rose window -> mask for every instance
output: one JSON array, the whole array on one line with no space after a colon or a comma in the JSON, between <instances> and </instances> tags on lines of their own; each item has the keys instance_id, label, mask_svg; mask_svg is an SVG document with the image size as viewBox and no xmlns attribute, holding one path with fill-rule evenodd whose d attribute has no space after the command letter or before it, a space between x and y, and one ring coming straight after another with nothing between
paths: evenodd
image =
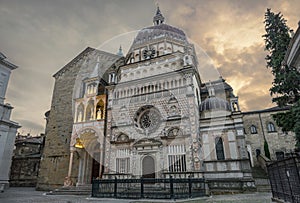
<instances>
[{"instance_id":1,"label":"rose window","mask_svg":"<svg viewBox=\"0 0 300 203\"><path fill-rule=\"evenodd\" d=\"M161 119L161 118L160 114L158 110L152 106L148 105L150 106L145 106L140 108L137 112L134 121L135 119L135 126L142 129L147 132L149 133L155 131L158 127L160 123Z\"/></svg>"}]
</instances>

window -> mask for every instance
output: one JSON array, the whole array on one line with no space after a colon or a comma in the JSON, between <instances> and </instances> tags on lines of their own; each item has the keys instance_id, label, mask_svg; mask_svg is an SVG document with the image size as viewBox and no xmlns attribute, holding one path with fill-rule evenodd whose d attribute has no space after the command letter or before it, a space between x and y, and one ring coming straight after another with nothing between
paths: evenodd
<instances>
[{"instance_id":1,"label":"window","mask_svg":"<svg viewBox=\"0 0 300 203\"><path fill-rule=\"evenodd\" d=\"M277 160L281 160L284 159L284 153L285 152L279 151L275 153L276 157Z\"/></svg>"},{"instance_id":2,"label":"window","mask_svg":"<svg viewBox=\"0 0 300 203\"><path fill-rule=\"evenodd\" d=\"M159 112L157 109L150 105L147 105L142 107L136 112L134 120L135 122L135 126L144 130L148 133L154 132L159 126L161 122L161 117Z\"/></svg>"},{"instance_id":3,"label":"window","mask_svg":"<svg viewBox=\"0 0 300 203\"><path fill-rule=\"evenodd\" d=\"M93 120L94 118L94 101L92 100L91 99L88 103L87 107L86 108L86 114L85 119L86 121Z\"/></svg>"},{"instance_id":4,"label":"window","mask_svg":"<svg viewBox=\"0 0 300 203\"><path fill-rule=\"evenodd\" d=\"M168 155L169 171L170 172L182 172L186 171L186 159L185 155Z\"/></svg>"},{"instance_id":5,"label":"window","mask_svg":"<svg viewBox=\"0 0 300 203\"><path fill-rule=\"evenodd\" d=\"M116 172L119 173L129 173L130 169L130 158L117 158L116 161Z\"/></svg>"},{"instance_id":6,"label":"window","mask_svg":"<svg viewBox=\"0 0 300 203\"><path fill-rule=\"evenodd\" d=\"M251 125L250 128L251 135L252 134L257 134L257 129L255 125Z\"/></svg>"},{"instance_id":7,"label":"window","mask_svg":"<svg viewBox=\"0 0 300 203\"><path fill-rule=\"evenodd\" d=\"M256 157L257 157L261 154L261 150L260 149L256 149Z\"/></svg>"},{"instance_id":8,"label":"window","mask_svg":"<svg viewBox=\"0 0 300 203\"><path fill-rule=\"evenodd\" d=\"M268 132L275 132L276 131L275 128L274 124L271 122L270 121L267 125Z\"/></svg>"},{"instance_id":9,"label":"window","mask_svg":"<svg viewBox=\"0 0 300 203\"><path fill-rule=\"evenodd\" d=\"M106 94L105 93L105 86L100 83L99 83L98 87L98 91L97 94L100 95ZM111 75L112 79L111 77L112 82L114 82L114 72L112 76Z\"/></svg>"},{"instance_id":10,"label":"window","mask_svg":"<svg viewBox=\"0 0 300 203\"><path fill-rule=\"evenodd\" d=\"M169 172L185 172L186 170L186 155L185 157L186 152L185 145L183 144L179 145L169 145L167 149L168 157L168 162Z\"/></svg>"},{"instance_id":11,"label":"window","mask_svg":"<svg viewBox=\"0 0 300 203\"><path fill-rule=\"evenodd\" d=\"M225 160L223 145L223 142L221 137L217 137L215 140L216 146L216 150L217 160Z\"/></svg>"},{"instance_id":12,"label":"window","mask_svg":"<svg viewBox=\"0 0 300 203\"><path fill-rule=\"evenodd\" d=\"M78 122L82 122L83 121L84 109L84 105L81 103L77 108L77 117L76 121Z\"/></svg>"}]
</instances>

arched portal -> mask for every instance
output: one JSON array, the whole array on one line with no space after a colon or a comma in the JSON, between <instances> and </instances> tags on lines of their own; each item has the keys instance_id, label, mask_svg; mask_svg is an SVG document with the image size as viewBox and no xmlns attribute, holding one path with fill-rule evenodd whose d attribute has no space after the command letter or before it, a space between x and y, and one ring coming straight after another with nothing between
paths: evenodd
<instances>
[{"instance_id":1,"label":"arched portal","mask_svg":"<svg viewBox=\"0 0 300 203\"><path fill-rule=\"evenodd\" d=\"M93 152L90 155L92 159L92 168L91 181L91 183L93 179L100 178L101 174L100 175L100 170L101 164L100 163L101 159L100 154L101 156L100 149L100 143L97 143L94 148Z\"/></svg>"},{"instance_id":2,"label":"arched portal","mask_svg":"<svg viewBox=\"0 0 300 203\"><path fill-rule=\"evenodd\" d=\"M155 163L154 158L150 156L147 156L143 158L142 165L142 177L145 178L155 178Z\"/></svg>"}]
</instances>

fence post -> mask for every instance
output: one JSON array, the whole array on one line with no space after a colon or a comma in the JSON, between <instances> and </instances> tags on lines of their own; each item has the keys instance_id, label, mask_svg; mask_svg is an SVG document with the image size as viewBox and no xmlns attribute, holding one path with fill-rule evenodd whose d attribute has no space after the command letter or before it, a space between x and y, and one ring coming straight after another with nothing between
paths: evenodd
<instances>
[{"instance_id":1,"label":"fence post","mask_svg":"<svg viewBox=\"0 0 300 203\"><path fill-rule=\"evenodd\" d=\"M141 198L144 198L144 182L143 177L140 178L140 182L141 186L140 184L141 188L141 195L140 193Z\"/></svg>"},{"instance_id":2,"label":"fence post","mask_svg":"<svg viewBox=\"0 0 300 203\"><path fill-rule=\"evenodd\" d=\"M115 177L114 188L114 198L117 198L117 177Z\"/></svg>"},{"instance_id":3,"label":"fence post","mask_svg":"<svg viewBox=\"0 0 300 203\"><path fill-rule=\"evenodd\" d=\"M95 194L99 193L99 187L100 181L96 179L93 179L92 182L92 197L93 197L97 196Z\"/></svg>"},{"instance_id":4,"label":"fence post","mask_svg":"<svg viewBox=\"0 0 300 203\"><path fill-rule=\"evenodd\" d=\"M300 177L298 172L299 172L296 159L296 156L294 156L292 157L293 161L293 166L295 170L295 174L297 178L296 178L295 182L296 182L295 184L300 186ZM292 193L292 200L293 202L298 200L295 199L296 195L295 193L294 195L294 190L292 189L291 184L290 186ZM297 192L297 190L295 190L296 194Z\"/></svg>"},{"instance_id":5,"label":"fence post","mask_svg":"<svg viewBox=\"0 0 300 203\"><path fill-rule=\"evenodd\" d=\"M94 196L95 188L95 181L96 180L92 179L92 197L96 197Z\"/></svg>"},{"instance_id":6,"label":"fence post","mask_svg":"<svg viewBox=\"0 0 300 203\"><path fill-rule=\"evenodd\" d=\"M274 168L273 170L272 165L267 165L267 171L269 176L269 180L270 182L272 195L273 197L277 197L277 184L276 180L274 176ZM275 187L272 187L273 186Z\"/></svg>"},{"instance_id":7,"label":"fence post","mask_svg":"<svg viewBox=\"0 0 300 203\"><path fill-rule=\"evenodd\" d=\"M174 177L170 176L170 195L171 199L174 199L174 193L173 182L173 178Z\"/></svg>"},{"instance_id":8,"label":"fence post","mask_svg":"<svg viewBox=\"0 0 300 203\"><path fill-rule=\"evenodd\" d=\"M192 185L191 178L190 174L188 178L189 192L189 198L193 197L192 196Z\"/></svg>"}]
</instances>

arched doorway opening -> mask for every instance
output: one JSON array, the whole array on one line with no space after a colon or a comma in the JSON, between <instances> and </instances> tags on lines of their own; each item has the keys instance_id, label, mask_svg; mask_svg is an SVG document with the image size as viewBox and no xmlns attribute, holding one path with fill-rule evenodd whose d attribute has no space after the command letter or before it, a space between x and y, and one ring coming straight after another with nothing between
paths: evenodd
<instances>
[{"instance_id":1,"label":"arched doorway opening","mask_svg":"<svg viewBox=\"0 0 300 203\"><path fill-rule=\"evenodd\" d=\"M145 178L155 178L155 163L154 158L150 156L147 156L143 158L142 165L142 177Z\"/></svg>"},{"instance_id":2,"label":"arched doorway opening","mask_svg":"<svg viewBox=\"0 0 300 203\"><path fill-rule=\"evenodd\" d=\"M100 163L101 159L100 154L101 156L100 149L100 143L97 143L93 148L93 152L94 153L90 154L92 159L92 164L91 179L91 183L93 179L95 179L100 178L101 174L100 173L101 168L100 170L101 165Z\"/></svg>"}]
</instances>

